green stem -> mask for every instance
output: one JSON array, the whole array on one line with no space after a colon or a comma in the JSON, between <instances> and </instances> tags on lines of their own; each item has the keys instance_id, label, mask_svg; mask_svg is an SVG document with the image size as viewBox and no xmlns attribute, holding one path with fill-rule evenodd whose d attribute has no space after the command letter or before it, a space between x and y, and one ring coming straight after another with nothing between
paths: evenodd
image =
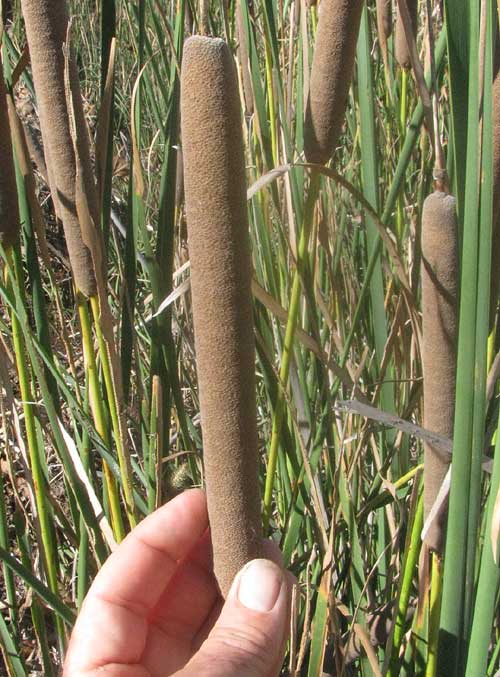
<instances>
[{"instance_id":1,"label":"green stem","mask_svg":"<svg viewBox=\"0 0 500 677\"><path fill-rule=\"evenodd\" d=\"M397 615L392 644L392 654L388 673L388 677L396 677L399 673L399 657L400 647L403 639L406 622L406 617L413 578L419 555L421 546L421 542L420 537L423 525L423 493L421 492L419 497L416 511L411 531L410 541L406 549L405 559L403 567L403 576L398 603Z\"/></svg>"},{"instance_id":2,"label":"green stem","mask_svg":"<svg viewBox=\"0 0 500 677\"><path fill-rule=\"evenodd\" d=\"M134 499L130 465L130 461L126 454L123 443L121 427L119 417L120 416L116 393L106 342L102 333L100 325L99 299L94 295L90 300L94 321L95 329L98 341L99 351L111 418L113 431L122 481L122 486L125 499L128 520L131 528L135 527L137 523L135 512L135 499Z\"/></svg>"},{"instance_id":3,"label":"green stem","mask_svg":"<svg viewBox=\"0 0 500 677\"><path fill-rule=\"evenodd\" d=\"M82 333L82 342L90 400L96 429L109 451L111 447L110 436L105 414L104 406L95 357L90 316L86 299L77 294L77 303ZM113 475L107 463L103 459L103 469L109 500L112 527L115 539L119 542L124 539L125 533L121 512L119 492Z\"/></svg>"},{"instance_id":4,"label":"green stem","mask_svg":"<svg viewBox=\"0 0 500 677\"><path fill-rule=\"evenodd\" d=\"M428 638L428 654L425 677L436 677L437 673L437 665L439 634L439 622L441 607L441 603L443 574L442 563L440 555L434 552L432 556L431 590L430 591L430 620Z\"/></svg>"},{"instance_id":5,"label":"green stem","mask_svg":"<svg viewBox=\"0 0 500 677\"><path fill-rule=\"evenodd\" d=\"M58 558L55 544L46 485L41 458L41 451L39 447L34 413L33 398L28 365L28 359L25 351L21 328L15 312L11 312L12 337L21 398L22 400L28 450L41 535L41 550L43 563L50 591L58 597ZM65 629L62 620L56 617L58 639L62 655L64 654L65 640ZM18 280L14 283L21 284L20 266L15 266L15 258L13 250L9 248L6 253L11 266L15 269ZM6 286L9 287L13 282L7 271L6 276Z\"/></svg>"},{"instance_id":6,"label":"green stem","mask_svg":"<svg viewBox=\"0 0 500 677\"><path fill-rule=\"evenodd\" d=\"M288 379L293 348L293 344L297 323L301 293L301 276L305 271L307 260L310 235L314 211L314 207L319 189L319 175L312 174L304 215L304 219L297 252L297 266L294 274L284 344L279 378L282 390L278 391L278 398L274 414L264 495L264 529L268 530L271 513L272 495L277 464L279 444L286 404L284 394L288 384Z\"/></svg>"}]
</instances>

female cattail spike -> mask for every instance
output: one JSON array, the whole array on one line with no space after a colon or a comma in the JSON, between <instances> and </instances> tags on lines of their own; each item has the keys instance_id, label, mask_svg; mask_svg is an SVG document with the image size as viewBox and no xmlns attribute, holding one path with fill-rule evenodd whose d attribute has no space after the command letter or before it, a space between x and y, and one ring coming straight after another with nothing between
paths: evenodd
<instances>
[{"instance_id":1,"label":"female cattail spike","mask_svg":"<svg viewBox=\"0 0 500 677\"><path fill-rule=\"evenodd\" d=\"M311 73L309 96L307 105L304 132L304 145L305 155L308 162L323 164L329 161L339 137L344 117L346 103L352 76L362 8L363 4L362 0L322 0L320 7L318 27Z\"/></svg>"},{"instance_id":2,"label":"female cattail spike","mask_svg":"<svg viewBox=\"0 0 500 677\"><path fill-rule=\"evenodd\" d=\"M377 0L376 4L377 16L377 29L380 41L385 44L392 33L392 0Z\"/></svg>"},{"instance_id":3,"label":"female cattail spike","mask_svg":"<svg viewBox=\"0 0 500 677\"><path fill-rule=\"evenodd\" d=\"M69 118L65 87L65 55L63 47L67 38L68 18L65 0L22 0L21 4L26 28L46 161L52 195L58 216L62 221L76 288L86 296L93 296L97 291L90 252L83 241L75 201L76 163L69 123ZM77 127L84 125L84 121L77 70L74 61L70 58L70 78ZM91 174L89 151L85 143L80 143L79 153L85 170L87 192L95 192L95 187L88 179ZM96 204L96 196L91 194L87 196L91 210ZM80 129L80 138L86 138L86 131Z\"/></svg>"},{"instance_id":4,"label":"female cattail spike","mask_svg":"<svg viewBox=\"0 0 500 677\"><path fill-rule=\"evenodd\" d=\"M395 54L396 60L401 69L411 69L411 62L409 48L406 36L403 22L398 4L396 20L395 37ZM416 38L418 18L418 0L407 0L407 5L411 19L412 31Z\"/></svg>"},{"instance_id":5,"label":"female cattail spike","mask_svg":"<svg viewBox=\"0 0 500 677\"><path fill-rule=\"evenodd\" d=\"M458 323L457 296L459 272L458 253L458 234L455 198L443 192L436 191L427 197L424 203L422 218L422 292L423 344L422 349L424 388L424 427L449 438L453 437ZM430 444L424 444L424 510L426 519L436 499L449 466L449 460ZM429 530L426 539L427 543L440 552L444 543L444 513L440 514Z\"/></svg>"},{"instance_id":6,"label":"female cattail spike","mask_svg":"<svg viewBox=\"0 0 500 677\"><path fill-rule=\"evenodd\" d=\"M215 572L223 594L227 593L234 576L246 562L261 555L261 528L256 417L254 347L251 295L251 263L247 215L244 156L240 105L235 67L230 51L225 42L219 39L196 36L186 40L181 73L181 122L184 160L185 196L191 266L193 308L208 507L213 544Z\"/></svg>"},{"instance_id":7,"label":"female cattail spike","mask_svg":"<svg viewBox=\"0 0 500 677\"><path fill-rule=\"evenodd\" d=\"M0 180L0 241L4 248L8 248L14 244L19 236L20 224L17 195L11 136L7 105L7 94L3 76L2 64L0 59Z\"/></svg>"}]
</instances>

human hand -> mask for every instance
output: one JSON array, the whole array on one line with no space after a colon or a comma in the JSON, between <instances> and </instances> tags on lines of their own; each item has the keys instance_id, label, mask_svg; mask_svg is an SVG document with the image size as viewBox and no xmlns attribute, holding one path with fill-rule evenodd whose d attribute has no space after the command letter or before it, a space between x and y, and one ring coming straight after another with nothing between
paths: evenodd
<instances>
[{"instance_id":1,"label":"human hand","mask_svg":"<svg viewBox=\"0 0 500 677\"><path fill-rule=\"evenodd\" d=\"M221 598L213 573L205 493L200 490L191 490L181 494L141 522L110 557L100 571L87 595L73 631L64 668L64 677L89 677L99 674L124 677L164 677L175 674L179 677L273 677L279 674L290 624L291 576L269 560L253 560L237 576L225 601Z\"/></svg>"}]
</instances>

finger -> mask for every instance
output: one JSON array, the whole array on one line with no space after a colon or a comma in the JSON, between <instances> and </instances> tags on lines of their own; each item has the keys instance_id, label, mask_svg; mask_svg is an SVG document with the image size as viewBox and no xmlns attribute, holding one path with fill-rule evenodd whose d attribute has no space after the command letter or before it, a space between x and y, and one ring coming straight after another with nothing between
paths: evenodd
<instances>
[{"instance_id":1,"label":"finger","mask_svg":"<svg viewBox=\"0 0 500 677\"><path fill-rule=\"evenodd\" d=\"M205 494L200 490L190 490L178 496L147 518L131 532L117 550L107 561L97 576L84 603L73 632L66 662L66 674L87 670L110 663L134 663L139 661L145 646L149 615L155 607L174 573L180 560L187 555L207 529L208 519Z\"/></svg>"},{"instance_id":2,"label":"finger","mask_svg":"<svg viewBox=\"0 0 500 677\"><path fill-rule=\"evenodd\" d=\"M208 529L191 555L183 561L172 578L155 609L149 618L150 627L146 646L143 656L143 663L151 675L164 675L174 673L181 668L190 660L194 653L193 642L199 631L205 624L214 607L220 599L220 595L211 564L211 543ZM168 652L164 649L168 645Z\"/></svg>"},{"instance_id":3,"label":"finger","mask_svg":"<svg viewBox=\"0 0 500 677\"><path fill-rule=\"evenodd\" d=\"M250 562L236 577L220 615L208 637L190 663L179 673L179 677L193 677L202 674L206 677L269 677L282 660L282 639L287 635L289 624L289 609L290 589L288 580L282 569L271 561L261 559Z\"/></svg>"}]
</instances>

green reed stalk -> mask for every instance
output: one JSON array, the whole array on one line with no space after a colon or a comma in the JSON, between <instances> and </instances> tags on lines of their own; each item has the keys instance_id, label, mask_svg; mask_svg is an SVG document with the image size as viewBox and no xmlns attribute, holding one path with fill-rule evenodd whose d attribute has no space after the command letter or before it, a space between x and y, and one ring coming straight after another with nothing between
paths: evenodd
<instances>
[{"instance_id":1,"label":"green reed stalk","mask_svg":"<svg viewBox=\"0 0 500 677\"><path fill-rule=\"evenodd\" d=\"M132 528L137 525L136 509L131 476L130 461L123 444L121 425L119 418L120 416L120 409L116 397L116 391L112 374L112 369L105 340L100 325L100 317L99 302L98 297L94 296L90 298L90 303L94 319L95 329L99 347L99 353L106 390L112 425L122 481L122 488L124 495L128 520Z\"/></svg>"},{"instance_id":2,"label":"green reed stalk","mask_svg":"<svg viewBox=\"0 0 500 677\"><path fill-rule=\"evenodd\" d=\"M97 432L101 437L108 450L111 446L108 426L106 418L101 386L95 358L95 351L92 336L92 329L87 300L80 295L77 295L77 304L82 334L82 346L86 368L86 374L92 411ZM103 459L103 467L110 506L111 522L115 539L119 542L124 539L125 533L121 512L119 491L114 477L107 463Z\"/></svg>"},{"instance_id":3,"label":"green reed stalk","mask_svg":"<svg viewBox=\"0 0 500 677\"><path fill-rule=\"evenodd\" d=\"M36 504L40 526L42 542L43 565L46 573L50 590L56 595L59 595L58 576L58 559L51 515L50 504L47 497L46 481L44 475L40 449L36 430L33 394L28 366L28 360L25 351L22 333L16 314L12 311L11 315L12 337L21 397L23 404L23 408L30 463L33 480ZM57 634L61 650L64 653L65 639L65 632L64 625L60 619L56 617ZM10 248L5 252L12 267L15 257L14 251ZM6 271L6 285L20 284L20 277L14 282ZM15 269L18 276L20 272L20 266L16 265Z\"/></svg>"},{"instance_id":4,"label":"green reed stalk","mask_svg":"<svg viewBox=\"0 0 500 677\"><path fill-rule=\"evenodd\" d=\"M268 530L272 508L272 496L278 458L278 453L284 416L286 409L286 402L283 392L287 387L294 340L297 324L301 294L301 279L307 269L309 242L314 214L314 209L320 185L320 175L312 174L311 181L304 211L304 218L297 251L297 265L293 279L280 371L280 389L274 413L263 501L264 505L263 511L264 529Z\"/></svg>"},{"instance_id":5,"label":"green reed stalk","mask_svg":"<svg viewBox=\"0 0 500 677\"><path fill-rule=\"evenodd\" d=\"M388 673L388 677L396 677L399 673L399 654L404 635L406 628L406 618L415 571L421 547L421 539L420 537L423 525L423 494L421 491L418 500L416 510L407 542L406 542L404 558L402 569L402 579L397 607L397 614L392 643L392 653Z\"/></svg>"}]
</instances>

